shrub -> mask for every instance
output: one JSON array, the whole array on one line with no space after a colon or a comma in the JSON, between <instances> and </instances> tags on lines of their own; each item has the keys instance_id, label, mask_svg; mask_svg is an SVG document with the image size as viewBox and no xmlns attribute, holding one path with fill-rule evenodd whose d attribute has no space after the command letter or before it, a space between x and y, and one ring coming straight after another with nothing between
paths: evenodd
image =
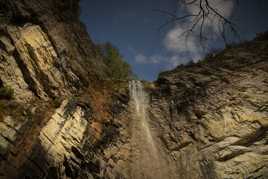
<instances>
[{"instance_id":1,"label":"shrub","mask_svg":"<svg viewBox=\"0 0 268 179\"><path fill-rule=\"evenodd\" d=\"M0 88L0 99L9 99L7 100L13 99L14 95L14 91L11 87L7 86L4 86Z\"/></svg>"},{"instance_id":2,"label":"shrub","mask_svg":"<svg viewBox=\"0 0 268 179\"><path fill-rule=\"evenodd\" d=\"M61 105L63 100L59 97L57 97L53 99L52 102L52 103L55 108L59 108Z\"/></svg>"},{"instance_id":3,"label":"shrub","mask_svg":"<svg viewBox=\"0 0 268 179\"><path fill-rule=\"evenodd\" d=\"M110 43L106 43L104 44L98 45L99 48L101 53L104 57L104 61L107 66L109 70L108 73L110 78L116 80L124 80L132 78L134 76L131 69L130 65L126 62L120 53L119 50Z\"/></svg>"},{"instance_id":4,"label":"shrub","mask_svg":"<svg viewBox=\"0 0 268 179\"><path fill-rule=\"evenodd\" d=\"M266 32L258 33L256 34L256 38L254 39L262 41L267 40L268 40L268 31L264 31Z\"/></svg>"}]
</instances>

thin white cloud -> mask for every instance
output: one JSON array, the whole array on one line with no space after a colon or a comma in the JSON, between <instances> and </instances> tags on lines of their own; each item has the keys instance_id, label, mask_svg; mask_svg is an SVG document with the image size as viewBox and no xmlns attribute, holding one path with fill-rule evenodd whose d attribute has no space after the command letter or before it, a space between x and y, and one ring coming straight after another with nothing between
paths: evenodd
<instances>
[{"instance_id":1,"label":"thin white cloud","mask_svg":"<svg viewBox=\"0 0 268 179\"><path fill-rule=\"evenodd\" d=\"M200 43L199 35L198 33L201 25L199 23L196 28L197 34L193 34L189 36L185 36L184 32L186 32L191 26L193 22L193 18L188 20L189 21L177 24L169 31L167 33L164 39L164 45L167 50L171 53L173 57L169 59L172 60L170 64L175 64L174 65L183 63L188 57L188 61L194 60L195 61L201 58L205 52L204 47ZM233 0L208 0L212 7L213 7L226 18L230 17L233 11L234 4ZM217 34L219 30L220 26L217 17L212 14L207 17L207 19L204 24L203 29L204 27L204 32L208 33L211 38L209 39L211 42L217 40ZM186 11L190 14L197 14L199 10L199 4L194 4L186 7ZM180 54L188 54L188 56L182 55Z\"/></svg>"},{"instance_id":2,"label":"thin white cloud","mask_svg":"<svg viewBox=\"0 0 268 179\"><path fill-rule=\"evenodd\" d=\"M135 62L141 64L158 64L164 61L165 61L166 58L162 56L158 55L146 56L140 53L141 54L137 54L135 57Z\"/></svg>"},{"instance_id":3,"label":"thin white cloud","mask_svg":"<svg viewBox=\"0 0 268 179\"><path fill-rule=\"evenodd\" d=\"M135 62L142 64L144 64L148 62L148 59L145 55L141 54L137 54L135 57Z\"/></svg>"},{"instance_id":4,"label":"thin white cloud","mask_svg":"<svg viewBox=\"0 0 268 179\"><path fill-rule=\"evenodd\" d=\"M187 30L187 26L186 28L185 25L177 25L167 33L165 38L164 40L164 44L167 49L172 52L188 52L186 51L194 52L198 51L197 42L195 37L194 36L190 36L187 38L182 34Z\"/></svg>"},{"instance_id":5,"label":"thin white cloud","mask_svg":"<svg viewBox=\"0 0 268 179\"><path fill-rule=\"evenodd\" d=\"M174 68L181 64L186 64L190 61L194 61L194 58L190 58L188 53L173 54L164 56L162 55L156 54L148 56L140 53L135 56L135 62L139 64L154 65L161 65L163 68L163 70L169 70ZM198 59L197 55L195 58Z\"/></svg>"}]
</instances>

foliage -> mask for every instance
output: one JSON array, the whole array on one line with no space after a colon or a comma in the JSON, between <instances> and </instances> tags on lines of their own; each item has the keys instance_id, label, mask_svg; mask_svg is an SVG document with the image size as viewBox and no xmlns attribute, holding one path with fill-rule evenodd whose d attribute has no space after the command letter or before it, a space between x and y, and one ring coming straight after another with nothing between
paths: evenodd
<instances>
[{"instance_id":1,"label":"foliage","mask_svg":"<svg viewBox=\"0 0 268 179\"><path fill-rule=\"evenodd\" d=\"M61 106L63 99L59 97L55 97L52 101L53 107L58 108Z\"/></svg>"},{"instance_id":2,"label":"foliage","mask_svg":"<svg viewBox=\"0 0 268 179\"><path fill-rule=\"evenodd\" d=\"M7 86L4 86L0 88L0 99L12 99L14 96L14 91L11 87Z\"/></svg>"},{"instance_id":3,"label":"foliage","mask_svg":"<svg viewBox=\"0 0 268 179\"><path fill-rule=\"evenodd\" d=\"M263 40L268 40L268 31L264 31L266 32L258 33L257 32L256 39L256 40L260 40L265 41Z\"/></svg>"},{"instance_id":4,"label":"foliage","mask_svg":"<svg viewBox=\"0 0 268 179\"><path fill-rule=\"evenodd\" d=\"M100 50L100 51L104 57L104 61L108 68L109 69L108 72L109 77L114 80L126 80L130 78L132 78L133 74L131 68L129 64L125 62L118 49L115 47L110 43L106 43L98 46Z\"/></svg>"}]
</instances>

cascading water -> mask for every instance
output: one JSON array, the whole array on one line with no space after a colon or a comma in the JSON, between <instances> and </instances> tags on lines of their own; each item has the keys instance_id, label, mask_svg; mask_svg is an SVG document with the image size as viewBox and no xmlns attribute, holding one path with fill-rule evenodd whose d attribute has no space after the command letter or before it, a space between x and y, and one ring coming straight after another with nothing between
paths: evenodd
<instances>
[{"instance_id":1,"label":"cascading water","mask_svg":"<svg viewBox=\"0 0 268 179\"><path fill-rule=\"evenodd\" d=\"M160 153L157 147L158 146L153 133L152 128L149 124L150 119L149 119L147 110L149 106L149 102L148 95L144 89L142 82L138 81L129 81L129 87L132 104L133 115L132 128L132 136L131 140L132 148L132 156L131 179L164 179L167 175L165 169L165 161L161 158Z\"/></svg>"},{"instance_id":2,"label":"cascading water","mask_svg":"<svg viewBox=\"0 0 268 179\"><path fill-rule=\"evenodd\" d=\"M130 84L130 88L131 98L133 99L135 107L136 107L136 112L134 116L137 117L141 125L142 129L145 134L146 141L151 145L151 152L154 151L154 153L156 149L152 136L148 122L147 110L148 104L148 96L146 92L144 91L142 83L139 81L131 81Z\"/></svg>"}]
</instances>

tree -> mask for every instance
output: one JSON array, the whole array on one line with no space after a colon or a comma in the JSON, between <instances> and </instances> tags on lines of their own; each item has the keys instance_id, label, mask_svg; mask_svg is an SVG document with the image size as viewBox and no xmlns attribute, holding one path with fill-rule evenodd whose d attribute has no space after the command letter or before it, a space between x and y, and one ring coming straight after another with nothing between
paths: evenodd
<instances>
[{"instance_id":1,"label":"tree","mask_svg":"<svg viewBox=\"0 0 268 179\"><path fill-rule=\"evenodd\" d=\"M104 57L104 61L110 71L108 71L110 78L117 80L123 80L131 78L133 75L130 65L125 61L117 48L110 43L108 42L100 45L98 45L101 53Z\"/></svg>"}]
</instances>

